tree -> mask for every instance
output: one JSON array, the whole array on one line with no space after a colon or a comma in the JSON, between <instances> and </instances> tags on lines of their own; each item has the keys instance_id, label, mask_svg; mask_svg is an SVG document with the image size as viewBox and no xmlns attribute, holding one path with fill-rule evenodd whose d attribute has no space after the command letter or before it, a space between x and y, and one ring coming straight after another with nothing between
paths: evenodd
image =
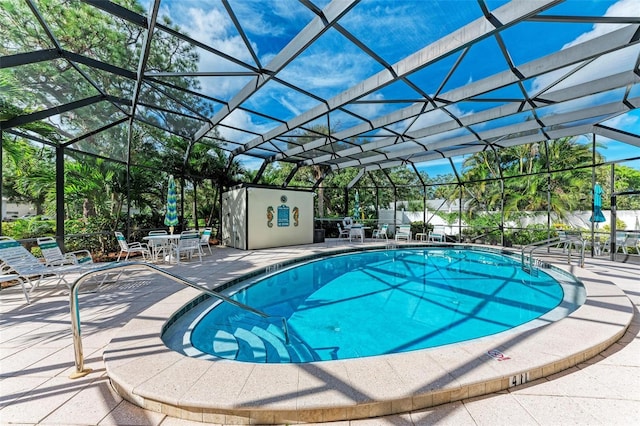
<instances>
[{"instance_id":1,"label":"tree","mask_svg":"<svg viewBox=\"0 0 640 426\"><path fill-rule=\"evenodd\" d=\"M557 140L504 148L497 152L490 150L475 154L467 159L464 163L465 170L462 176L463 183L452 195L452 199L458 197L461 190L463 199L467 201L471 211L500 211L504 200L504 211L506 216L523 211L550 211L562 218L567 212L580 208L586 209L589 205L589 198L584 196L585 188L591 188L591 170L587 168L575 168L581 165L587 166L592 164L592 151L589 145L579 143L577 138L562 138ZM596 162L602 161L600 157L596 155Z\"/></svg>"},{"instance_id":2,"label":"tree","mask_svg":"<svg viewBox=\"0 0 640 426\"><path fill-rule=\"evenodd\" d=\"M112 101L105 99L71 111L19 126L20 131L36 132L45 143L54 146L72 139L76 140L67 151L67 209L75 214L92 215L99 205L109 205L116 224L125 203L129 202L141 210L162 208L163 184L157 180L157 170L175 171L194 182L193 190L206 179L221 172L212 172L207 164L210 159L217 160L221 152L208 155L212 144L195 143L191 154L185 163L188 142L177 135L192 134L212 112L211 102L184 90L196 91L200 88L197 80L189 77L171 77L171 84L163 85L161 81L146 79L140 86L139 105L135 112L140 121L127 121L95 134L90 132L126 118L130 112L126 100L131 97L136 81L132 76L137 69L145 28L103 12L89 4L72 0L41 0L34 6L45 18L53 34L63 49L103 63L103 67L91 67L65 59L39 61L0 70L0 120L6 120L104 94L111 96ZM53 41L34 21L33 12L27 2L0 0L0 56L55 48ZM144 71L192 72L197 70L198 56L195 47L167 33L158 30L153 39ZM31 168L17 167L26 173L8 174L5 166L4 193L11 194L11 187L22 188L15 196L27 197L26 192L38 190L37 182L45 177L44 173L36 172L33 165L44 164L33 160ZM3 146L8 158L18 159L12 152L20 139L3 131ZM136 0L121 0L117 4L143 16L146 9ZM96 203L95 191L110 195L111 201ZM56 179L51 175L46 187L51 201L55 195L51 184ZM121 162L102 161L99 157L84 156L79 152L85 152ZM51 157L47 160L44 172L55 171ZM34 192L28 196L41 203L42 194ZM225 171L227 160L212 162ZM160 17L164 25L174 27L166 17ZM131 75L116 70L133 70ZM129 172L124 164L131 159ZM89 192L83 198L81 191Z\"/></svg>"},{"instance_id":3,"label":"tree","mask_svg":"<svg viewBox=\"0 0 640 426\"><path fill-rule=\"evenodd\" d=\"M624 165L616 165L615 170L615 174L616 178L615 183L615 192L640 191L640 171ZM640 196L636 195L634 196L623 196L617 197L616 204L618 209L640 209ZM603 199L603 204L609 206L610 201L606 199ZM605 182L605 180L601 178L600 182ZM612 194L609 190L607 194Z\"/></svg>"},{"instance_id":4,"label":"tree","mask_svg":"<svg viewBox=\"0 0 640 426\"><path fill-rule=\"evenodd\" d=\"M50 149L42 147L38 149L34 146L18 138L3 137L3 149L9 154L5 160L3 155L3 193L11 200L32 204L36 207L36 214L43 214L45 203L51 187L51 182L55 182L55 168L53 162L53 155Z\"/></svg>"}]
</instances>

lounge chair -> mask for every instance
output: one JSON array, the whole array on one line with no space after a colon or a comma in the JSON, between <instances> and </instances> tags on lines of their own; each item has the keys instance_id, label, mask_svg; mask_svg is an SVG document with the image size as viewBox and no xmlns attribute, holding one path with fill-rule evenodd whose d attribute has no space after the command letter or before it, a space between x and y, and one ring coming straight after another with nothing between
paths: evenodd
<instances>
[{"instance_id":1,"label":"lounge chair","mask_svg":"<svg viewBox=\"0 0 640 426\"><path fill-rule=\"evenodd\" d=\"M411 233L411 229L410 225L399 225L396 230L395 239L397 241L401 239L405 239L407 242L411 241L412 237Z\"/></svg>"},{"instance_id":2,"label":"lounge chair","mask_svg":"<svg viewBox=\"0 0 640 426\"><path fill-rule=\"evenodd\" d=\"M83 265L47 266L32 254L16 240L8 237L0 237L0 273L4 275L11 274L17 275L21 280L22 287L25 292L24 282L29 284L30 288L29 292L33 292L45 277L56 279L56 285L63 281L70 288L70 283L66 280L65 275L72 273L83 273L89 271L94 268L103 266L97 264Z\"/></svg>"},{"instance_id":3,"label":"lounge chair","mask_svg":"<svg viewBox=\"0 0 640 426\"><path fill-rule=\"evenodd\" d=\"M51 237L42 237L37 239L37 243L45 260L46 266L55 266L72 265L89 264L94 262L90 252L87 250L81 250L63 253L56 240Z\"/></svg>"},{"instance_id":4,"label":"lounge chair","mask_svg":"<svg viewBox=\"0 0 640 426\"><path fill-rule=\"evenodd\" d=\"M24 281L19 275L15 274L6 274L2 273L1 275L0 273L0 283L14 281L18 281L20 284L24 295L28 305L29 303L30 305L30 301L28 292L24 284Z\"/></svg>"},{"instance_id":5,"label":"lounge chair","mask_svg":"<svg viewBox=\"0 0 640 426\"><path fill-rule=\"evenodd\" d=\"M115 235L119 244L120 248L120 252L116 261L120 261L120 259L123 253L126 253L125 262L131 253L141 253L145 262L147 259L147 255L150 259L152 258L151 253L147 244L138 242L134 242L128 243L126 239L122 233L118 231L115 231Z\"/></svg>"}]
</instances>

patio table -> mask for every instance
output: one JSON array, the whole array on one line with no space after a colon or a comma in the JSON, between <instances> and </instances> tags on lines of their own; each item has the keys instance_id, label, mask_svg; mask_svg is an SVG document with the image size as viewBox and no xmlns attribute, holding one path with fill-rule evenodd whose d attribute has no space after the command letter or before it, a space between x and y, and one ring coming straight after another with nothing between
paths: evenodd
<instances>
[{"instance_id":1,"label":"patio table","mask_svg":"<svg viewBox=\"0 0 640 426\"><path fill-rule=\"evenodd\" d=\"M171 244L176 244L180 238L180 234L160 234L158 235L150 235L143 237L143 240L149 242L149 245L152 250L152 256L154 261L158 262L158 253L164 249L170 250ZM171 256L170 252L165 258L166 261L171 261Z\"/></svg>"}]
</instances>

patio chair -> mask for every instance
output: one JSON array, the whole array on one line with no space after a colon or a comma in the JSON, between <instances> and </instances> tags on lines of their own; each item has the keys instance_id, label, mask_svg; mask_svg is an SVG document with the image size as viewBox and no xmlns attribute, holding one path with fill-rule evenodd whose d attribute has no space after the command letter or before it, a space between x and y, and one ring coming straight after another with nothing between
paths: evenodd
<instances>
[{"instance_id":1,"label":"patio chair","mask_svg":"<svg viewBox=\"0 0 640 426\"><path fill-rule=\"evenodd\" d=\"M123 253L126 253L125 262L131 253L141 253L145 262L148 256L151 260L151 253L147 244L138 242L134 242L128 243L126 239L122 233L118 231L114 231L115 235L120 247L120 252L116 261L120 261L120 259Z\"/></svg>"},{"instance_id":2,"label":"patio chair","mask_svg":"<svg viewBox=\"0 0 640 426\"><path fill-rule=\"evenodd\" d=\"M350 231L347 229L343 229L339 223L337 225L339 233L338 238L338 240L345 238L344 239L350 238Z\"/></svg>"},{"instance_id":3,"label":"patio chair","mask_svg":"<svg viewBox=\"0 0 640 426\"><path fill-rule=\"evenodd\" d=\"M357 239L359 238L361 242L364 242L364 229L362 225L360 224L353 224L349 230L349 237L350 243L354 238Z\"/></svg>"},{"instance_id":4,"label":"patio chair","mask_svg":"<svg viewBox=\"0 0 640 426\"><path fill-rule=\"evenodd\" d=\"M350 229L354 222L353 218L351 217L344 217L342 221L342 223L345 229Z\"/></svg>"},{"instance_id":5,"label":"patio chair","mask_svg":"<svg viewBox=\"0 0 640 426\"><path fill-rule=\"evenodd\" d=\"M430 231L428 234L428 241L433 242L444 242L445 240L445 234L442 232L434 230L435 231Z\"/></svg>"},{"instance_id":6,"label":"patio chair","mask_svg":"<svg viewBox=\"0 0 640 426\"><path fill-rule=\"evenodd\" d=\"M628 248L632 248L635 249L637 254L640 254L640 243L638 235L630 234L628 234L625 239L621 245L624 254L628 254Z\"/></svg>"},{"instance_id":7,"label":"patio chair","mask_svg":"<svg viewBox=\"0 0 640 426\"><path fill-rule=\"evenodd\" d=\"M204 228L204 229L201 236L200 243L201 247L207 247L207 248L212 256L212 253L209 241L212 233L212 228L208 227L206 228Z\"/></svg>"},{"instance_id":8,"label":"patio chair","mask_svg":"<svg viewBox=\"0 0 640 426\"><path fill-rule=\"evenodd\" d=\"M586 247L584 240L580 231L567 230L557 230L559 241L556 247L562 247L562 251L564 254L568 250L573 248L582 247Z\"/></svg>"},{"instance_id":9,"label":"patio chair","mask_svg":"<svg viewBox=\"0 0 640 426\"><path fill-rule=\"evenodd\" d=\"M590 237L585 238L583 242L584 242L585 252L591 251L592 247L593 248L593 252L595 256L598 256L602 254L602 242L600 238L600 236L596 235L592 241Z\"/></svg>"},{"instance_id":10,"label":"patio chair","mask_svg":"<svg viewBox=\"0 0 640 426\"><path fill-rule=\"evenodd\" d=\"M41 237L37 239L37 243L45 260L45 266L52 266L75 265L94 263L91 253L87 250L81 250L63 253L56 240L51 237Z\"/></svg>"},{"instance_id":11,"label":"patio chair","mask_svg":"<svg viewBox=\"0 0 640 426\"><path fill-rule=\"evenodd\" d=\"M386 241L388 238L387 232L388 230L388 224L382 224L378 229L374 230L372 237L372 238L377 239L384 238Z\"/></svg>"},{"instance_id":12,"label":"patio chair","mask_svg":"<svg viewBox=\"0 0 640 426\"><path fill-rule=\"evenodd\" d=\"M557 245L554 247L558 248L562 248L563 253L565 253L570 243L567 239L567 235L566 231L562 230L558 230L557 233L559 241Z\"/></svg>"},{"instance_id":13,"label":"patio chair","mask_svg":"<svg viewBox=\"0 0 640 426\"><path fill-rule=\"evenodd\" d=\"M170 254L170 244L169 240L155 239L149 239L147 243L150 252L150 256L153 261L157 262ZM168 232L165 230L156 230L154 231L149 231L148 236L159 236L168 235Z\"/></svg>"},{"instance_id":14,"label":"patio chair","mask_svg":"<svg viewBox=\"0 0 640 426\"><path fill-rule=\"evenodd\" d=\"M622 247L625 243L627 236L626 232L619 231L617 232L616 233L616 251ZM604 243L602 247L601 253L603 254L606 252L611 252L611 245L612 247L610 236ZM624 252L625 248L623 248Z\"/></svg>"},{"instance_id":15,"label":"patio chair","mask_svg":"<svg viewBox=\"0 0 640 426\"><path fill-rule=\"evenodd\" d=\"M411 235L411 229L410 225L399 225L397 229L396 228L395 240L397 241L401 239L405 239L407 242L411 241L412 236Z\"/></svg>"},{"instance_id":16,"label":"patio chair","mask_svg":"<svg viewBox=\"0 0 640 426\"><path fill-rule=\"evenodd\" d=\"M201 248L200 239L200 234L196 231L183 231L180 235L177 243L172 246L172 253L175 257L177 263L179 264L181 256L184 255L189 259L193 258L194 253L198 255L201 263L203 253Z\"/></svg>"}]
</instances>

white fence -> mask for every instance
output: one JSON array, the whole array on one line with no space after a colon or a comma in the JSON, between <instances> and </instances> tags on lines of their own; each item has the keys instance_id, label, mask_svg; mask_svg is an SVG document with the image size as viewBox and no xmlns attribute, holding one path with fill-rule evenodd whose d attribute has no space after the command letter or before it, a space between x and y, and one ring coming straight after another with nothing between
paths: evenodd
<instances>
[{"instance_id":1,"label":"white fence","mask_svg":"<svg viewBox=\"0 0 640 426\"><path fill-rule=\"evenodd\" d=\"M389 209L382 209L378 211L379 223L388 223L393 230L396 225L420 221L424 221L437 227L442 228L447 235L457 235L459 232L459 226L457 222L450 226L445 220L432 210L420 211L396 211L394 220L394 211ZM567 224L570 228L579 229L591 229L591 223L589 220L591 216L591 211L578 211L567 215L564 219L559 219L552 216L551 224L560 223ZM505 227L524 227L535 224L547 225L547 212L530 212L524 214L519 218L518 222L510 221L505 222ZM625 224L622 230L633 230L640 231L640 210L617 210L617 221L621 221ZM611 211L602 211L607 221L596 225L601 228L605 225L611 225ZM466 226L463 221L462 226Z\"/></svg>"}]
</instances>

